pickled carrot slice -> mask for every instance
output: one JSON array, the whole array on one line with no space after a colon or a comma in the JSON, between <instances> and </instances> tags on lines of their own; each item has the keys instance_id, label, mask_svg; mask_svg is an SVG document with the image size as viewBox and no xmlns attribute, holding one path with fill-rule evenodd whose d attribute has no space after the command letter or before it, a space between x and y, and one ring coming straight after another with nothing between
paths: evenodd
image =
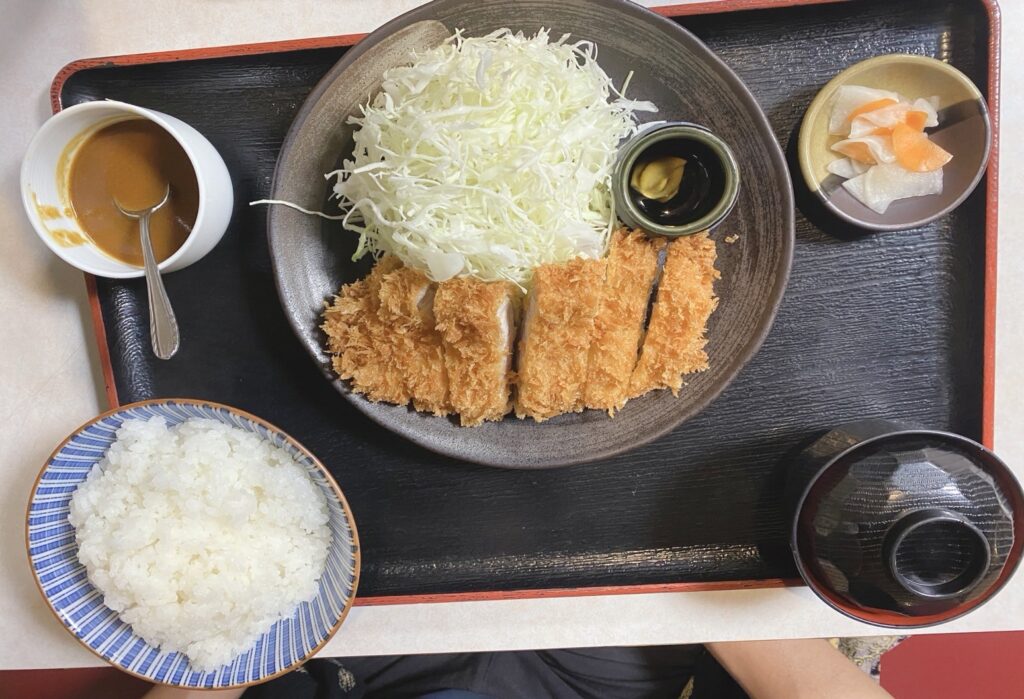
<instances>
[{"instance_id":1,"label":"pickled carrot slice","mask_svg":"<svg viewBox=\"0 0 1024 699\"><path fill-rule=\"evenodd\" d=\"M911 172L930 172L941 168L952 159L952 155L928 139L926 134L905 124L899 124L893 129L892 138L893 150L900 165Z\"/></svg>"},{"instance_id":2,"label":"pickled carrot slice","mask_svg":"<svg viewBox=\"0 0 1024 699\"><path fill-rule=\"evenodd\" d=\"M918 131L923 131L925 127L928 116L925 112L919 111L908 111L905 118L906 125Z\"/></svg>"},{"instance_id":3,"label":"pickled carrot slice","mask_svg":"<svg viewBox=\"0 0 1024 699\"><path fill-rule=\"evenodd\" d=\"M835 149L853 160L863 163L872 164L877 162L867 144L862 142L847 142L840 147Z\"/></svg>"},{"instance_id":4,"label":"pickled carrot slice","mask_svg":"<svg viewBox=\"0 0 1024 699\"><path fill-rule=\"evenodd\" d=\"M897 104L896 100L888 98L883 98L881 99L875 100L862 105L851 111L848 120L852 122L856 117L888 106Z\"/></svg>"}]
</instances>

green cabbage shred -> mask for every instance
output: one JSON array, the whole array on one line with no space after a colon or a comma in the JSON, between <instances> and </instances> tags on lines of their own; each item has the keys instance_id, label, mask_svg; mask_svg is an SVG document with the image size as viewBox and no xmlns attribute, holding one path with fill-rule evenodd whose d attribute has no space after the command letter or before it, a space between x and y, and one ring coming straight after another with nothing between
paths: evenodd
<instances>
[{"instance_id":1,"label":"green cabbage shred","mask_svg":"<svg viewBox=\"0 0 1024 699\"><path fill-rule=\"evenodd\" d=\"M353 154L335 173L335 190L346 226L360 234L355 258L390 253L437 281L468 274L487 281L508 280L521 286L529 284L533 269L544 263L559 263L577 257L602 257L615 220L610 181L620 141L637 131L636 111L657 111L652 103L623 98L628 76L620 92L596 61L596 48L590 41L569 42L568 34L553 42L545 29L530 37L504 29L472 39L457 32L442 46L414 56L411 64L386 71L380 93L348 123L355 125Z\"/></svg>"}]
</instances>

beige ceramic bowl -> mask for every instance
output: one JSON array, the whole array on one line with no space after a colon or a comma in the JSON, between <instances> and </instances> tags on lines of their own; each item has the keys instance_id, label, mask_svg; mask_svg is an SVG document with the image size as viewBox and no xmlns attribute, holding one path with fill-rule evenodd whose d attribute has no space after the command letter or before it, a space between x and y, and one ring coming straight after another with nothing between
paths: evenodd
<instances>
[{"instance_id":1,"label":"beige ceramic bowl","mask_svg":"<svg viewBox=\"0 0 1024 699\"><path fill-rule=\"evenodd\" d=\"M845 221L870 230L899 230L917 227L944 215L962 203L978 184L986 170L990 150L991 132L987 107L983 96L971 80L947 63L925 56L894 54L872 58L856 64L840 73L823 88L806 111L799 135L798 151L801 170L808 187L831 211ZM943 190L941 194L911 198L894 202L884 214L879 214L858 201L842 187L843 179L826 171L828 163L839 156L830 147L844 137L828 135L828 123L837 89L844 85L856 85L895 91L910 99L937 96L939 100L939 126L928 130L930 138L953 155L953 160L943 168Z\"/></svg>"}]
</instances>

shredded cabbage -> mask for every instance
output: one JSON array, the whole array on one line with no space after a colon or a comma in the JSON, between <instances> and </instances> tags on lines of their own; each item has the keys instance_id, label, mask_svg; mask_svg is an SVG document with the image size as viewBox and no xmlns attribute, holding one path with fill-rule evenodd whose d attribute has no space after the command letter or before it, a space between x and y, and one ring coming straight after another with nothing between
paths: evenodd
<instances>
[{"instance_id":1,"label":"shredded cabbage","mask_svg":"<svg viewBox=\"0 0 1024 699\"><path fill-rule=\"evenodd\" d=\"M465 38L458 32L443 45L413 57L413 64L386 71L380 93L348 123L355 125L353 157L327 177L338 176L333 190L339 198L346 226L361 235L354 260L366 254L390 253L439 282L460 274L527 285L536 266L580 257L602 257L615 220L610 181L619 142L637 131L636 111L657 111L652 103L626 99L596 62L596 47L589 41L568 42L568 34L553 42L545 29L531 38L504 28L483 37Z\"/></svg>"}]
</instances>

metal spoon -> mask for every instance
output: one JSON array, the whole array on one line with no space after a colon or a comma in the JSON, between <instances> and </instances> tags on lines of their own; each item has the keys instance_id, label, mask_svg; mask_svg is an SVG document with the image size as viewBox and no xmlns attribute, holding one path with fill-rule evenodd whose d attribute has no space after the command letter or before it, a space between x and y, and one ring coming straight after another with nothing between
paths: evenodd
<instances>
[{"instance_id":1,"label":"metal spoon","mask_svg":"<svg viewBox=\"0 0 1024 699\"><path fill-rule=\"evenodd\" d=\"M136 210L126 209L114 198L115 205L123 215L140 220L140 233L148 298L151 342L155 355L162 360L170 359L178 351L180 339L177 322L158 269L150 237L150 216L165 205L170 196L170 189L168 184L162 199L156 204L147 208Z\"/></svg>"}]
</instances>

